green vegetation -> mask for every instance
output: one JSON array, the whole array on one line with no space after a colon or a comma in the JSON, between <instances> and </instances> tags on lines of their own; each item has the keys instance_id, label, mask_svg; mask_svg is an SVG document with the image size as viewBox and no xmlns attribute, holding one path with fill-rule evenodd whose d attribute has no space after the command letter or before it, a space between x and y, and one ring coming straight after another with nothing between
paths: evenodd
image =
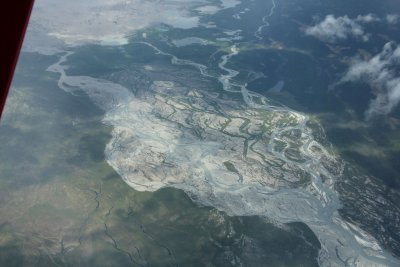
<instances>
[{"instance_id":1,"label":"green vegetation","mask_svg":"<svg viewBox=\"0 0 400 267\"><path fill-rule=\"evenodd\" d=\"M23 53L3 120L0 125L0 141L3 145L0 150L0 249L0 266L141 266L145 265L158 266L232 266L232 262L241 262L249 266L289 266L298 265L315 266L319 244L311 232L307 238L311 245L305 244L297 232L298 226L289 225L285 231L258 217L229 217L224 213L208 207L198 207L180 190L166 188L153 193L136 191L125 184L121 178L104 160L104 148L110 137L111 128L101 124L102 113L84 94L70 95L57 88L57 75L45 71L46 67L55 61L55 58ZM229 162L225 162L226 169L237 172L235 166ZM301 224L302 232L309 229Z\"/></svg>"},{"instance_id":2,"label":"green vegetation","mask_svg":"<svg viewBox=\"0 0 400 267\"><path fill-rule=\"evenodd\" d=\"M236 173L238 173L238 171L235 167L234 164L228 161L227 161L223 162L223 163L228 171Z\"/></svg>"}]
</instances>

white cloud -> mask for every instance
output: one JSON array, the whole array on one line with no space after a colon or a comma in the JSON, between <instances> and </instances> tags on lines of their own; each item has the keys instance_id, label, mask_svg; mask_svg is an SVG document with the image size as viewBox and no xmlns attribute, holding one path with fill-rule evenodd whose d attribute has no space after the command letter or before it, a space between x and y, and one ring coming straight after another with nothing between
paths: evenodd
<instances>
[{"instance_id":1,"label":"white cloud","mask_svg":"<svg viewBox=\"0 0 400 267\"><path fill-rule=\"evenodd\" d=\"M358 22L364 22L369 19L373 19L372 14L370 18L369 15L365 16L359 16L358 21L350 19L348 16L338 17L337 18L333 15L327 15L325 19L317 25L305 28L305 34L313 36L323 41L334 43L340 40L344 40L350 37L363 38L361 39L368 40L368 35L366 35L363 28Z\"/></svg>"},{"instance_id":2,"label":"white cloud","mask_svg":"<svg viewBox=\"0 0 400 267\"><path fill-rule=\"evenodd\" d=\"M365 23L378 22L382 20L374 14L370 14L372 13L365 15L358 15L356 19L355 20L355 21L363 23Z\"/></svg>"},{"instance_id":3,"label":"white cloud","mask_svg":"<svg viewBox=\"0 0 400 267\"><path fill-rule=\"evenodd\" d=\"M310 26L305 29L305 33L308 35L313 36L323 41L333 43L350 38L350 37L362 39L364 41L368 41L370 34L365 33L363 25L368 23L385 22L389 24L396 24L400 22L400 16L397 14L389 14L382 18L379 17L374 14L370 13L365 15L358 15L356 18L352 19L347 16L337 17L331 14L326 16L324 20L314 26Z\"/></svg>"},{"instance_id":4,"label":"white cloud","mask_svg":"<svg viewBox=\"0 0 400 267\"><path fill-rule=\"evenodd\" d=\"M239 0L238 0L221 0L221 4L223 8L231 8L236 6L241 3L240 2Z\"/></svg>"},{"instance_id":5,"label":"white cloud","mask_svg":"<svg viewBox=\"0 0 400 267\"><path fill-rule=\"evenodd\" d=\"M366 112L367 119L368 119L377 115L385 115L390 113L400 102L400 78L396 70L400 67L400 46L394 43L390 42L385 44L382 51L370 59L369 60L355 59L351 64L346 74L339 83L348 82L353 82L362 81L367 83L372 87L373 87L376 93L376 98L370 102L369 108Z\"/></svg>"},{"instance_id":6,"label":"white cloud","mask_svg":"<svg viewBox=\"0 0 400 267\"><path fill-rule=\"evenodd\" d=\"M400 16L397 14L388 14L386 17L386 19L387 23L392 24L397 24L400 20Z\"/></svg>"}]
</instances>

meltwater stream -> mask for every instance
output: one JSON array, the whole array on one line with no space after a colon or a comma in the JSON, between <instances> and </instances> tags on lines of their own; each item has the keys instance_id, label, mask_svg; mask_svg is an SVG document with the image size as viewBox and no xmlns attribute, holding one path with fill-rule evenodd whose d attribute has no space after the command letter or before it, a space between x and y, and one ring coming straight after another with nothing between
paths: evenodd
<instances>
[{"instance_id":1,"label":"meltwater stream","mask_svg":"<svg viewBox=\"0 0 400 267\"><path fill-rule=\"evenodd\" d=\"M315 140L315 132L309 127L310 117L285 107L270 105L267 98L247 89L247 85L233 80L240 72L228 67L229 61L241 52L239 43L231 45L229 54L222 55L218 65L220 72L219 76L209 74L207 66L188 60L181 59L170 53L165 52L148 42L135 42L154 49L155 55L170 57L171 64L196 69L203 78L218 80L224 91L241 96L246 108L236 102L221 99L205 92L195 92L189 88L182 88L170 81L154 81L151 90L154 95L143 98L136 97L130 90L121 85L102 79L85 76L70 76L66 74L64 65L72 52L68 52L47 70L61 74L57 86L66 91L72 93L79 89L85 92L93 102L105 111L104 123L113 126L112 137L105 150L107 162L117 171L128 185L139 191L155 191L164 187L173 187L184 190L195 202L222 210L233 216L258 215L278 224L302 222L309 226L318 238L322 246L318 260L321 266L400 266L400 262L382 249L374 238L356 226L343 220L337 212L341 205L334 184L342 174L344 163ZM276 5L272 0L272 8L255 33L255 37L260 40L263 28L269 25L267 19L272 16ZM224 168L225 163L234 164L236 174ZM194 98L201 106L192 107L191 102ZM200 129L200 135L193 134L194 129Z\"/></svg>"},{"instance_id":2,"label":"meltwater stream","mask_svg":"<svg viewBox=\"0 0 400 267\"><path fill-rule=\"evenodd\" d=\"M127 88L109 81L85 76L68 76L65 72L65 64L70 53L66 53L58 62L48 68L48 71L59 73L60 77L58 84L61 89L73 93L78 88L86 93L105 113L104 123L113 125L112 138L105 151L108 162L130 186L139 191L155 191L164 187L173 187L184 190L194 201L202 205L208 205L236 216L257 215L279 224L294 222L303 222L311 228L318 238L322 246L318 259L321 266L399 266L399 262L380 248L376 240L356 226L344 221L337 212L340 205L338 194L334 189L334 183L341 174L343 164L314 139L313 131L307 125L309 117L285 107L270 106L267 99L253 92L247 90L246 86L233 81L238 72L227 67L229 59L241 52L236 45L232 45L230 54L222 56L219 67L222 73L218 78L208 74L206 66L187 60L180 59L174 55L162 51L150 43L142 42L140 44L152 47L156 54L171 57L171 64L194 67L207 79L213 78L220 81L224 90L241 94L248 107L226 112L230 117L222 118L211 112L208 106L202 111L192 111L185 98L175 101L182 91L174 95L174 82L155 81L153 85L154 99L142 99L134 96ZM252 128L256 129L259 121L252 118L260 118L264 111L272 116L269 122L270 130L258 134L258 138L248 139L247 154L235 154L234 150L227 151L228 147L241 146L244 140L241 136ZM191 111L192 125L203 125L206 133L224 125L222 130L213 132L213 138L206 136L199 137L181 127L177 127L176 122L183 121ZM293 149L287 139L289 134L298 132L297 159L287 157L289 152ZM243 179L237 179L235 175L225 170L219 162L234 162ZM279 162L279 167L270 167L271 173L265 173L266 169L261 167L261 173L255 168L264 164L263 160L255 161L258 153L267 162ZM309 177L309 182L303 183L297 177L299 172ZM222 107L225 100L213 97L214 102L220 101ZM212 127L212 120L224 122ZM212 98L205 93L199 92L205 99ZM167 114L169 109L171 114L161 119L160 114ZM242 120L247 122L240 122L235 129L235 121ZM159 115L155 113L156 108L163 110ZM253 158L247 157L248 153L252 153Z\"/></svg>"},{"instance_id":3,"label":"meltwater stream","mask_svg":"<svg viewBox=\"0 0 400 267\"><path fill-rule=\"evenodd\" d=\"M268 14L262 18L263 25L262 23L261 27L260 25L254 35L257 39L261 40L263 39L261 35L264 28L269 26L268 18L272 17L274 13L276 6L275 0L271 0L272 4L272 6Z\"/></svg>"}]
</instances>

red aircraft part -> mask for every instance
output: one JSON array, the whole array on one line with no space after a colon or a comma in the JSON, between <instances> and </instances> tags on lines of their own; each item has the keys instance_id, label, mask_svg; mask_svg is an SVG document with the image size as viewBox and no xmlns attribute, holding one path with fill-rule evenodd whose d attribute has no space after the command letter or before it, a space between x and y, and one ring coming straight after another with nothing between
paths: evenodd
<instances>
[{"instance_id":1,"label":"red aircraft part","mask_svg":"<svg viewBox=\"0 0 400 267\"><path fill-rule=\"evenodd\" d=\"M20 51L29 20L34 1L35 0L14 0L10 1L3 1L0 5L0 34L1 38L0 45L0 119L7 96L10 87Z\"/></svg>"}]
</instances>

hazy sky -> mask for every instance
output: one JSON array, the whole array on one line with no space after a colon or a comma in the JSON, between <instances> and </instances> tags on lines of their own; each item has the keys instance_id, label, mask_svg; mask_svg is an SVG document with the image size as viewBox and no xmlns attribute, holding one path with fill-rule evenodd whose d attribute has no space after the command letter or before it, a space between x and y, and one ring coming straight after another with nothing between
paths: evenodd
<instances>
[{"instance_id":1,"label":"hazy sky","mask_svg":"<svg viewBox=\"0 0 400 267\"><path fill-rule=\"evenodd\" d=\"M73 46L86 43L95 43L109 45L125 44L128 36L132 34L135 30L162 23L179 28L191 28L199 25L200 16L204 15L202 7L215 12L221 9L233 7L241 2L237 0L224 0L220 1L206 0L166 0L162 1L136 0L73 0L69 1L49 0L38 0L35 4L24 48L27 51L34 51L49 54L56 52L63 45Z\"/></svg>"}]
</instances>

